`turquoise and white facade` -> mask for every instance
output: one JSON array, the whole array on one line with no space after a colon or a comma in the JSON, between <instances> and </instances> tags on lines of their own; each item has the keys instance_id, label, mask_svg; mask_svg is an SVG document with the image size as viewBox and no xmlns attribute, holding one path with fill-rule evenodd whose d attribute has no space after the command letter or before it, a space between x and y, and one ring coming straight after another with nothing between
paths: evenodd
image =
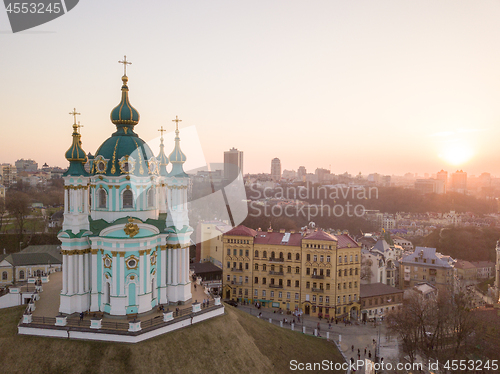
<instances>
[{"instance_id":1,"label":"turquoise and white facade","mask_svg":"<svg viewBox=\"0 0 500 374\"><path fill-rule=\"evenodd\" d=\"M192 229L189 225L187 205L187 192L190 181L182 167L187 157L181 152L179 131L177 127L174 149L169 157L165 156L162 136L159 156L155 157L149 147L134 131L140 117L138 112L129 102L128 76L123 76L122 95L120 103L111 111L111 122L116 125L116 130L100 147L91 161L90 174L83 168L88 159L81 147L81 139L76 122L73 126L73 144L65 155L71 165L64 176L65 188L65 206L63 227L58 236L62 243L63 263L63 282L60 300L60 312L66 314L84 311L100 311L114 315L122 315L148 312L160 304L187 302L192 298L189 271L189 246Z\"/></svg>"}]
</instances>

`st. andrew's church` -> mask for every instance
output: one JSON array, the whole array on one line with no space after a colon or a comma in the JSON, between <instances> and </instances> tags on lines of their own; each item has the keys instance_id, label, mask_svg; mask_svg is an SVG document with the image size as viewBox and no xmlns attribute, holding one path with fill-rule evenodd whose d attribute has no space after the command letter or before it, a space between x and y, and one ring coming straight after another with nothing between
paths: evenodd
<instances>
[{"instance_id":1,"label":"st. andrew's church","mask_svg":"<svg viewBox=\"0 0 500 374\"><path fill-rule=\"evenodd\" d=\"M63 277L59 312L66 314L89 311L94 312L100 311L114 316L147 312L160 304L189 302L191 298L191 287L189 273L189 246L192 229L189 225L187 202L189 177L182 169L187 157L181 152L178 125L180 120L176 119L175 142L172 153L167 157L164 151L163 127L159 154L156 158L151 149L134 131L140 119L139 113L131 104L129 98L128 78L125 69L121 91L121 101L111 112L110 119L117 129L102 144L90 160L82 148L81 135L76 120L76 110L72 113L75 117L71 146L65 154L70 165L64 176L64 223L58 237L62 243L63 265ZM90 167L90 173L84 168L88 160ZM126 69L126 58L122 61Z\"/></svg>"}]
</instances>

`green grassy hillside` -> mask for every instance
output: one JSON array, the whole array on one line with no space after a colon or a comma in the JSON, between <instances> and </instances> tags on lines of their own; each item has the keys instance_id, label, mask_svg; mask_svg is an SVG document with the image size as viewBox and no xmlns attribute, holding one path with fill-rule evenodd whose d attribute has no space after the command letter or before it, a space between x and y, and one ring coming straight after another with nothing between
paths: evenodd
<instances>
[{"instance_id":1,"label":"green grassy hillside","mask_svg":"<svg viewBox=\"0 0 500 374\"><path fill-rule=\"evenodd\" d=\"M227 305L225 315L137 344L91 342L17 335L17 324L23 312L24 307L17 307L0 310L0 366L3 373L134 373L289 373L289 361L294 359L300 362L319 362L325 359L341 363L341 357L335 345L324 340L283 329Z\"/></svg>"}]
</instances>

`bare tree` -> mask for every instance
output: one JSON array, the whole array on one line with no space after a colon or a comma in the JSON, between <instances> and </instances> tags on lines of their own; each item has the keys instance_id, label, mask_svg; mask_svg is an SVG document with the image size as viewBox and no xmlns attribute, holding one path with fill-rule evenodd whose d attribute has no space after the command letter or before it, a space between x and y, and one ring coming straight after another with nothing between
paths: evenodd
<instances>
[{"instance_id":1,"label":"bare tree","mask_svg":"<svg viewBox=\"0 0 500 374\"><path fill-rule=\"evenodd\" d=\"M3 225L3 215L5 214L6 210L5 206L5 202L4 198L0 198L0 233Z\"/></svg>"},{"instance_id":2,"label":"bare tree","mask_svg":"<svg viewBox=\"0 0 500 374\"><path fill-rule=\"evenodd\" d=\"M360 279L369 282L373 276L373 273L371 269L371 260L368 259L362 256L361 260L360 273Z\"/></svg>"},{"instance_id":3,"label":"bare tree","mask_svg":"<svg viewBox=\"0 0 500 374\"><path fill-rule=\"evenodd\" d=\"M11 215L15 218L15 222L19 237L19 242L23 242L23 237L24 227L26 223L27 218L30 212L29 201L28 195L22 192L9 192L6 197L6 208Z\"/></svg>"}]
</instances>

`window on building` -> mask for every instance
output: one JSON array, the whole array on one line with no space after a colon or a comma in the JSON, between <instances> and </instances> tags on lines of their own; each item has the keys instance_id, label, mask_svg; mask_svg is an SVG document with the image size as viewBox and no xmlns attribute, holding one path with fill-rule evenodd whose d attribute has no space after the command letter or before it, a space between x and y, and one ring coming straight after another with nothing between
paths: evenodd
<instances>
[{"instance_id":1,"label":"window on building","mask_svg":"<svg viewBox=\"0 0 500 374\"><path fill-rule=\"evenodd\" d=\"M227 255L230 256L231 252L230 253L230 248L227 248Z\"/></svg>"},{"instance_id":2,"label":"window on building","mask_svg":"<svg viewBox=\"0 0 500 374\"><path fill-rule=\"evenodd\" d=\"M342 275L342 270L339 270L338 272L338 276L341 277Z\"/></svg>"},{"instance_id":3,"label":"window on building","mask_svg":"<svg viewBox=\"0 0 500 374\"><path fill-rule=\"evenodd\" d=\"M307 254L306 257L306 261L310 261L310 254Z\"/></svg>"},{"instance_id":4,"label":"window on building","mask_svg":"<svg viewBox=\"0 0 500 374\"><path fill-rule=\"evenodd\" d=\"M267 265L266 264L262 264L262 270L265 271L266 271L267 267Z\"/></svg>"},{"instance_id":5,"label":"window on building","mask_svg":"<svg viewBox=\"0 0 500 374\"><path fill-rule=\"evenodd\" d=\"M313 295L312 298L312 302L315 303L316 301L316 295Z\"/></svg>"},{"instance_id":6,"label":"window on building","mask_svg":"<svg viewBox=\"0 0 500 374\"><path fill-rule=\"evenodd\" d=\"M317 255L313 255L313 262L317 262Z\"/></svg>"},{"instance_id":7,"label":"window on building","mask_svg":"<svg viewBox=\"0 0 500 374\"><path fill-rule=\"evenodd\" d=\"M355 262L358 262L358 255L355 255Z\"/></svg>"},{"instance_id":8,"label":"window on building","mask_svg":"<svg viewBox=\"0 0 500 374\"><path fill-rule=\"evenodd\" d=\"M352 288L352 282L349 282L349 288Z\"/></svg>"},{"instance_id":9,"label":"window on building","mask_svg":"<svg viewBox=\"0 0 500 374\"><path fill-rule=\"evenodd\" d=\"M257 262L254 267L254 269L258 271L259 269L259 265Z\"/></svg>"},{"instance_id":10,"label":"window on building","mask_svg":"<svg viewBox=\"0 0 500 374\"><path fill-rule=\"evenodd\" d=\"M154 192L155 192L153 187L151 187L148 191L147 195L147 199L148 207L154 207L155 203L154 198Z\"/></svg>"},{"instance_id":11,"label":"window on building","mask_svg":"<svg viewBox=\"0 0 500 374\"><path fill-rule=\"evenodd\" d=\"M357 288L357 281L355 281L354 284L354 288Z\"/></svg>"},{"instance_id":12,"label":"window on building","mask_svg":"<svg viewBox=\"0 0 500 374\"><path fill-rule=\"evenodd\" d=\"M106 191L102 188L100 188L99 191L98 202L99 200L99 208L106 208L107 202L107 195Z\"/></svg>"},{"instance_id":13,"label":"window on building","mask_svg":"<svg viewBox=\"0 0 500 374\"><path fill-rule=\"evenodd\" d=\"M133 208L133 194L131 190L125 190L123 193L123 208Z\"/></svg>"},{"instance_id":14,"label":"window on building","mask_svg":"<svg viewBox=\"0 0 500 374\"><path fill-rule=\"evenodd\" d=\"M230 275L227 275L227 280L229 283L230 279Z\"/></svg>"},{"instance_id":15,"label":"window on building","mask_svg":"<svg viewBox=\"0 0 500 374\"><path fill-rule=\"evenodd\" d=\"M343 285L343 289L346 289L347 282L346 284L344 281Z\"/></svg>"},{"instance_id":16,"label":"window on building","mask_svg":"<svg viewBox=\"0 0 500 374\"><path fill-rule=\"evenodd\" d=\"M241 248L239 251L239 256L242 257L243 255L243 251Z\"/></svg>"},{"instance_id":17,"label":"window on building","mask_svg":"<svg viewBox=\"0 0 500 374\"><path fill-rule=\"evenodd\" d=\"M247 263L245 263L245 270L248 270L249 268L249 264Z\"/></svg>"},{"instance_id":18,"label":"window on building","mask_svg":"<svg viewBox=\"0 0 500 374\"><path fill-rule=\"evenodd\" d=\"M295 273L298 274L300 273L300 267L296 267L295 269Z\"/></svg>"},{"instance_id":19,"label":"window on building","mask_svg":"<svg viewBox=\"0 0 500 374\"><path fill-rule=\"evenodd\" d=\"M300 259L300 255L298 252L296 255L296 261L299 261Z\"/></svg>"},{"instance_id":20,"label":"window on building","mask_svg":"<svg viewBox=\"0 0 500 374\"><path fill-rule=\"evenodd\" d=\"M347 255L345 255L344 258L344 262L347 263Z\"/></svg>"},{"instance_id":21,"label":"window on building","mask_svg":"<svg viewBox=\"0 0 500 374\"><path fill-rule=\"evenodd\" d=\"M326 276L329 277L330 277L330 273L331 275L330 270L331 269L327 269L326 272Z\"/></svg>"},{"instance_id":22,"label":"window on building","mask_svg":"<svg viewBox=\"0 0 500 374\"><path fill-rule=\"evenodd\" d=\"M258 277L255 277L254 279L254 283L257 284L258 284Z\"/></svg>"},{"instance_id":23,"label":"window on building","mask_svg":"<svg viewBox=\"0 0 500 374\"><path fill-rule=\"evenodd\" d=\"M288 253L287 258L288 260L292 260L292 254L290 253Z\"/></svg>"},{"instance_id":24,"label":"window on building","mask_svg":"<svg viewBox=\"0 0 500 374\"><path fill-rule=\"evenodd\" d=\"M254 257L257 258L259 257L259 253L257 249L254 254Z\"/></svg>"},{"instance_id":25,"label":"window on building","mask_svg":"<svg viewBox=\"0 0 500 374\"><path fill-rule=\"evenodd\" d=\"M230 263L228 260L227 264L227 268L230 268Z\"/></svg>"},{"instance_id":26,"label":"window on building","mask_svg":"<svg viewBox=\"0 0 500 374\"><path fill-rule=\"evenodd\" d=\"M254 295L257 299L258 295L258 289L255 289L254 291Z\"/></svg>"},{"instance_id":27,"label":"window on building","mask_svg":"<svg viewBox=\"0 0 500 374\"><path fill-rule=\"evenodd\" d=\"M341 263L342 263L342 256L338 256L338 262Z\"/></svg>"},{"instance_id":28,"label":"window on building","mask_svg":"<svg viewBox=\"0 0 500 374\"><path fill-rule=\"evenodd\" d=\"M275 258L275 253L273 250L271 253L271 258Z\"/></svg>"},{"instance_id":29,"label":"window on building","mask_svg":"<svg viewBox=\"0 0 500 374\"><path fill-rule=\"evenodd\" d=\"M280 259L284 259L283 254L283 252L280 252L279 257Z\"/></svg>"},{"instance_id":30,"label":"window on building","mask_svg":"<svg viewBox=\"0 0 500 374\"><path fill-rule=\"evenodd\" d=\"M237 249L234 249L233 251L233 255L236 256L237 256Z\"/></svg>"},{"instance_id":31,"label":"window on building","mask_svg":"<svg viewBox=\"0 0 500 374\"><path fill-rule=\"evenodd\" d=\"M351 267L349 270L349 275L352 276L353 274L353 270Z\"/></svg>"},{"instance_id":32,"label":"window on building","mask_svg":"<svg viewBox=\"0 0 500 374\"><path fill-rule=\"evenodd\" d=\"M341 288L341 283L338 283L338 290L342 289Z\"/></svg>"},{"instance_id":33,"label":"window on building","mask_svg":"<svg viewBox=\"0 0 500 374\"><path fill-rule=\"evenodd\" d=\"M329 263L331 262L331 257L330 256L326 256L326 262Z\"/></svg>"},{"instance_id":34,"label":"window on building","mask_svg":"<svg viewBox=\"0 0 500 374\"><path fill-rule=\"evenodd\" d=\"M347 276L347 269L344 269L344 276Z\"/></svg>"},{"instance_id":35,"label":"window on building","mask_svg":"<svg viewBox=\"0 0 500 374\"><path fill-rule=\"evenodd\" d=\"M295 282L295 287L299 287L299 282L297 279Z\"/></svg>"},{"instance_id":36,"label":"window on building","mask_svg":"<svg viewBox=\"0 0 500 374\"><path fill-rule=\"evenodd\" d=\"M248 295L248 289L245 289L244 295L247 297Z\"/></svg>"},{"instance_id":37,"label":"window on building","mask_svg":"<svg viewBox=\"0 0 500 374\"><path fill-rule=\"evenodd\" d=\"M306 275L310 275L310 268L306 268Z\"/></svg>"},{"instance_id":38,"label":"window on building","mask_svg":"<svg viewBox=\"0 0 500 374\"><path fill-rule=\"evenodd\" d=\"M249 250L245 250L245 256L248 257L249 257Z\"/></svg>"},{"instance_id":39,"label":"window on building","mask_svg":"<svg viewBox=\"0 0 500 374\"><path fill-rule=\"evenodd\" d=\"M322 254L320 257L320 262L323 262L324 261L324 257Z\"/></svg>"},{"instance_id":40,"label":"window on building","mask_svg":"<svg viewBox=\"0 0 500 374\"><path fill-rule=\"evenodd\" d=\"M340 300L341 300L339 295L337 298L337 304L340 304ZM340 312L339 311L339 313L340 313Z\"/></svg>"},{"instance_id":41,"label":"window on building","mask_svg":"<svg viewBox=\"0 0 500 374\"><path fill-rule=\"evenodd\" d=\"M330 285L328 282L326 285L326 290L330 290Z\"/></svg>"},{"instance_id":42,"label":"window on building","mask_svg":"<svg viewBox=\"0 0 500 374\"><path fill-rule=\"evenodd\" d=\"M265 285L266 283L266 279L264 276L262 279L262 284Z\"/></svg>"},{"instance_id":43,"label":"window on building","mask_svg":"<svg viewBox=\"0 0 500 374\"><path fill-rule=\"evenodd\" d=\"M310 287L310 282L306 282L306 288L309 289Z\"/></svg>"},{"instance_id":44,"label":"window on building","mask_svg":"<svg viewBox=\"0 0 500 374\"><path fill-rule=\"evenodd\" d=\"M295 293L295 300L299 300L299 293Z\"/></svg>"},{"instance_id":45,"label":"window on building","mask_svg":"<svg viewBox=\"0 0 500 374\"><path fill-rule=\"evenodd\" d=\"M248 279L249 280L247 275L246 277L245 275L245 283L248 283Z\"/></svg>"},{"instance_id":46,"label":"window on building","mask_svg":"<svg viewBox=\"0 0 500 374\"><path fill-rule=\"evenodd\" d=\"M291 297L291 293L289 292L288 291L286 295L287 299L290 299Z\"/></svg>"},{"instance_id":47,"label":"window on building","mask_svg":"<svg viewBox=\"0 0 500 374\"><path fill-rule=\"evenodd\" d=\"M292 270L290 269L292 269L291 266L288 266L287 269L287 273L291 273Z\"/></svg>"},{"instance_id":48,"label":"window on building","mask_svg":"<svg viewBox=\"0 0 500 374\"><path fill-rule=\"evenodd\" d=\"M343 299L343 304L347 303L346 302L346 297L344 294Z\"/></svg>"},{"instance_id":49,"label":"window on building","mask_svg":"<svg viewBox=\"0 0 500 374\"><path fill-rule=\"evenodd\" d=\"M353 260L353 255L350 255L350 261L352 264Z\"/></svg>"},{"instance_id":50,"label":"window on building","mask_svg":"<svg viewBox=\"0 0 500 374\"><path fill-rule=\"evenodd\" d=\"M358 275L358 268L355 268L355 275Z\"/></svg>"},{"instance_id":51,"label":"window on building","mask_svg":"<svg viewBox=\"0 0 500 374\"><path fill-rule=\"evenodd\" d=\"M318 275L323 276L324 274L324 269L320 269L320 274Z\"/></svg>"},{"instance_id":52,"label":"window on building","mask_svg":"<svg viewBox=\"0 0 500 374\"><path fill-rule=\"evenodd\" d=\"M273 298L274 298L274 291L270 291L270 297Z\"/></svg>"},{"instance_id":53,"label":"window on building","mask_svg":"<svg viewBox=\"0 0 500 374\"><path fill-rule=\"evenodd\" d=\"M289 278L287 281L287 287L291 287L291 281Z\"/></svg>"},{"instance_id":54,"label":"window on building","mask_svg":"<svg viewBox=\"0 0 500 374\"><path fill-rule=\"evenodd\" d=\"M262 290L262 297L265 298L266 296L266 290Z\"/></svg>"},{"instance_id":55,"label":"window on building","mask_svg":"<svg viewBox=\"0 0 500 374\"><path fill-rule=\"evenodd\" d=\"M19 273L19 277L20 279L24 279L25 277L25 273L22 269Z\"/></svg>"},{"instance_id":56,"label":"window on building","mask_svg":"<svg viewBox=\"0 0 500 374\"><path fill-rule=\"evenodd\" d=\"M267 251L263 251L263 258L267 258Z\"/></svg>"}]
</instances>

